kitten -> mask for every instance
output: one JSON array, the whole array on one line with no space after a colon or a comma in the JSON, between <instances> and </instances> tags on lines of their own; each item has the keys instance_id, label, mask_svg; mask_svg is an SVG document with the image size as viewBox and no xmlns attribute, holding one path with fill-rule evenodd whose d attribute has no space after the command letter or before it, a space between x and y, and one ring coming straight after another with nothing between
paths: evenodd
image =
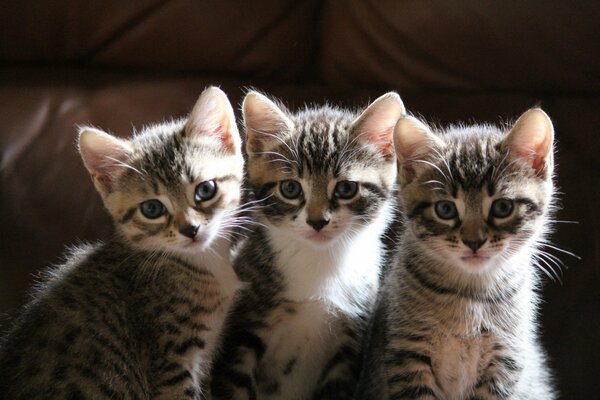
<instances>
[{"instance_id":1,"label":"kitten","mask_svg":"<svg viewBox=\"0 0 600 400\"><path fill-rule=\"evenodd\" d=\"M426 125L411 117L402 118L395 127L394 140L399 163L399 197L404 216L404 226L395 263L382 286L372 324L371 342L356 399L365 399L551 399L555 397L544 355L538 340L536 318L540 278L536 260L550 225L549 216L553 208L553 126L547 115L540 109L531 109L522 115L509 132L487 125L457 127L435 134Z\"/></svg>"},{"instance_id":2,"label":"kitten","mask_svg":"<svg viewBox=\"0 0 600 400\"><path fill-rule=\"evenodd\" d=\"M0 351L0 393L11 399L72 399L95 398L142 399L199 399L205 388L205 381L226 314L240 284L230 263L228 232L239 224L237 216L243 168L241 142L232 109L226 96L221 90L211 86L202 93L188 118L150 126L129 140L123 140L92 128L81 128L79 139L80 152L93 181L114 221L117 233L110 241L74 249L64 264L49 272L3 342Z\"/></svg>"},{"instance_id":3,"label":"kitten","mask_svg":"<svg viewBox=\"0 0 600 400\"><path fill-rule=\"evenodd\" d=\"M247 140L247 175L258 209L253 216L260 224L239 247L234 266L241 280L248 283L234 309L224 341L222 355L214 364L211 392L214 399L305 399L350 398L359 371L360 343L365 321L376 295L382 246L380 240L393 206L396 170L391 131L405 109L398 95L390 92L376 100L360 115L326 106L306 109L293 114L257 92L250 92L244 100L243 111Z\"/></svg>"}]
</instances>

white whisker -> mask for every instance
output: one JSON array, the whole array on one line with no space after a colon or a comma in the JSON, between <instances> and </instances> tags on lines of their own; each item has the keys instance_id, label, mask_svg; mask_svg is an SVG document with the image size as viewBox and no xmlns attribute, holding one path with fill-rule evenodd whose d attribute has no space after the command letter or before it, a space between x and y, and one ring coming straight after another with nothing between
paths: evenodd
<instances>
[{"instance_id":1,"label":"white whisker","mask_svg":"<svg viewBox=\"0 0 600 400\"><path fill-rule=\"evenodd\" d=\"M438 166L431 162L427 160L415 159L417 160L413 160L413 162L418 162L426 164L431 166L437 170L448 182L449 180L448 178L444 173Z\"/></svg>"},{"instance_id":2,"label":"white whisker","mask_svg":"<svg viewBox=\"0 0 600 400\"><path fill-rule=\"evenodd\" d=\"M132 170L142 176L144 176L144 174L139 170L128 164L127 164L124 162L115 158L109 156L105 156L105 158L114 162L113 166L117 166L125 168Z\"/></svg>"}]
</instances>

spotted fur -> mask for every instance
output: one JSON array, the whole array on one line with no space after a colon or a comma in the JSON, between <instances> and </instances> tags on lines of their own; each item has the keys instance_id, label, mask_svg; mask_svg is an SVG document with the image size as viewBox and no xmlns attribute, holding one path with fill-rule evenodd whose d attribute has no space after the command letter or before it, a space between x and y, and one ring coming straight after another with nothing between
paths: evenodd
<instances>
[{"instance_id":1,"label":"spotted fur","mask_svg":"<svg viewBox=\"0 0 600 400\"><path fill-rule=\"evenodd\" d=\"M327 106L311 108L292 113L256 92L250 92L244 102L244 119L247 136L248 178L258 209L253 216L260 224L240 246L234 264L241 279L248 284L231 315L221 357L216 362L211 386L213 399L347 399L352 395L358 375L363 330L377 292L382 248L381 239L392 209L396 174L396 165L392 144L392 128L403 112L403 106L397 94L390 93L377 100L360 115ZM336 184L348 181L357 183L358 192L350 198L340 198ZM282 183L296 181L301 187L301 194L292 199L285 198Z\"/></svg>"},{"instance_id":2,"label":"spotted fur","mask_svg":"<svg viewBox=\"0 0 600 400\"><path fill-rule=\"evenodd\" d=\"M222 324L240 284L230 264L228 233L240 223L237 214L243 170L240 140L232 110L224 93L216 88L209 88L201 95L189 118L150 126L129 140L118 139L94 128L82 128L79 141L83 160L115 223L116 234L110 241L72 249L64 264L45 272L44 279L2 343L0 350L0 392L4 399L199 399L205 391L207 373L221 335ZM213 198L198 201L194 194L201 182L215 179L217 191ZM152 220L143 214L141 205L149 200L160 200L165 212Z\"/></svg>"},{"instance_id":3,"label":"spotted fur","mask_svg":"<svg viewBox=\"0 0 600 400\"><path fill-rule=\"evenodd\" d=\"M517 399L555 399L544 354L538 340L536 318L541 267L546 256L540 249L549 230L553 199L553 130L551 122L542 110L533 109L524 114L509 131L486 125L454 127L433 134L426 125L411 117L401 119L395 129L395 143L401 169L399 194L404 220L397 256L381 290L372 323L369 348L356 399L446 399L450 400ZM498 199L508 199L513 206L511 214L505 215L506 208L493 211ZM449 202L456 206L456 214L436 210Z\"/></svg>"}]
</instances>

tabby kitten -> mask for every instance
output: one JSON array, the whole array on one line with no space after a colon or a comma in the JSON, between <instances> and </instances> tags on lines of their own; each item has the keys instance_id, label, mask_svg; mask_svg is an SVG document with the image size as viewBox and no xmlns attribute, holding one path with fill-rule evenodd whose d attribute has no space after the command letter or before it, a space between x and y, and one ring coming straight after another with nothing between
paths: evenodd
<instances>
[{"instance_id":1,"label":"tabby kitten","mask_svg":"<svg viewBox=\"0 0 600 400\"><path fill-rule=\"evenodd\" d=\"M248 283L231 315L220 358L215 363L211 388L213 399L308 399L349 398L355 386L359 371L360 343L367 315L372 307L378 286L381 252L380 238L386 227L393 205L396 169L392 140L393 127L405 109L397 93L389 93L379 98L359 115L327 106L306 109L294 114L259 93L250 92L244 100L243 111L247 140L247 166L249 186L254 193L258 209L253 216L260 224L240 246L233 265L241 280Z\"/></svg>"},{"instance_id":2,"label":"tabby kitten","mask_svg":"<svg viewBox=\"0 0 600 400\"><path fill-rule=\"evenodd\" d=\"M92 128L80 129L79 147L84 162L116 226L117 234L110 241L74 249L64 264L50 271L2 344L0 351L0 393L9 399L100 399L199 399L205 388L205 381L227 311L240 284L230 264L228 232L238 224L237 213L243 169L240 139L232 109L226 95L212 86L204 91L187 119L150 126L129 140L122 140Z\"/></svg>"},{"instance_id":3,"label":"tabby kitten","mask_svg":"<svg viewBox=\"0 0 600 400\"><path fill-rule=\"evenodd\" d=\"M400 165L399 180L399 198L404 214L404 228L399 245L399 254L381 289L372 329L371 343L357 399L533 399L554 399L549 370L537 337L536 317L540 282L540 269L536 267L538 251L548 231L553 201L553 126L547 115L540 109L531 109L522 115L509 132L487 125L456 127L434 134L426 125L411 117L401 118L394 131L395 146Z\"/></svg>"}]
</instances>

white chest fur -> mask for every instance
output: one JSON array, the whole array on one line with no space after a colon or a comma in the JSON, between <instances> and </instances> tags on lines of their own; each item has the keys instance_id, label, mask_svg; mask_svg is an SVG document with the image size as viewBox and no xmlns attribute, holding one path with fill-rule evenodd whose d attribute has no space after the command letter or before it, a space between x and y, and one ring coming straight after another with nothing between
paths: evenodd
<instances>
[{"instance_id":1,"label":"white chest fur","mask_svg":"<svg viewBox=\"0 0 600 400\"><path fill-rule=\"evenodd\" d=\"M381 258L381 235L386 228L387 212L383 212L373 223L366 227L351 240L346 242L340 241L326 248L317 248L281 232L270 231L270 242L277 255L276 262L285 279L286 286L282 295L290 304L281 306L269 316L269 329L263 335L267 345L267 351L259 368L262 393L268 395L269 385L277 385L277 399L308 399L322 374L323 367L336 352L342 337L342 323L363 313L374 301L377 293Z\"/></svg>"},{"instance_id":2,"label":"white chest fur","mask_svg":"<svg viewBox=\"0 0 600 400\"><path fill-rule=\"evenodd\" d=\"M364 228L350 240L340 240L326 247L316 247L291 235L274 229L270 230L270 242L276 255L276 265L285 277L286 286L284 295L287 299L298 302L311 301L321 301L350 316L356 315L362 311L364 306L374 300L378 287L382 249L381 236L386 228L389 215L388 208L385 208L372 223Z\"/></svg>"}]
</instances>

